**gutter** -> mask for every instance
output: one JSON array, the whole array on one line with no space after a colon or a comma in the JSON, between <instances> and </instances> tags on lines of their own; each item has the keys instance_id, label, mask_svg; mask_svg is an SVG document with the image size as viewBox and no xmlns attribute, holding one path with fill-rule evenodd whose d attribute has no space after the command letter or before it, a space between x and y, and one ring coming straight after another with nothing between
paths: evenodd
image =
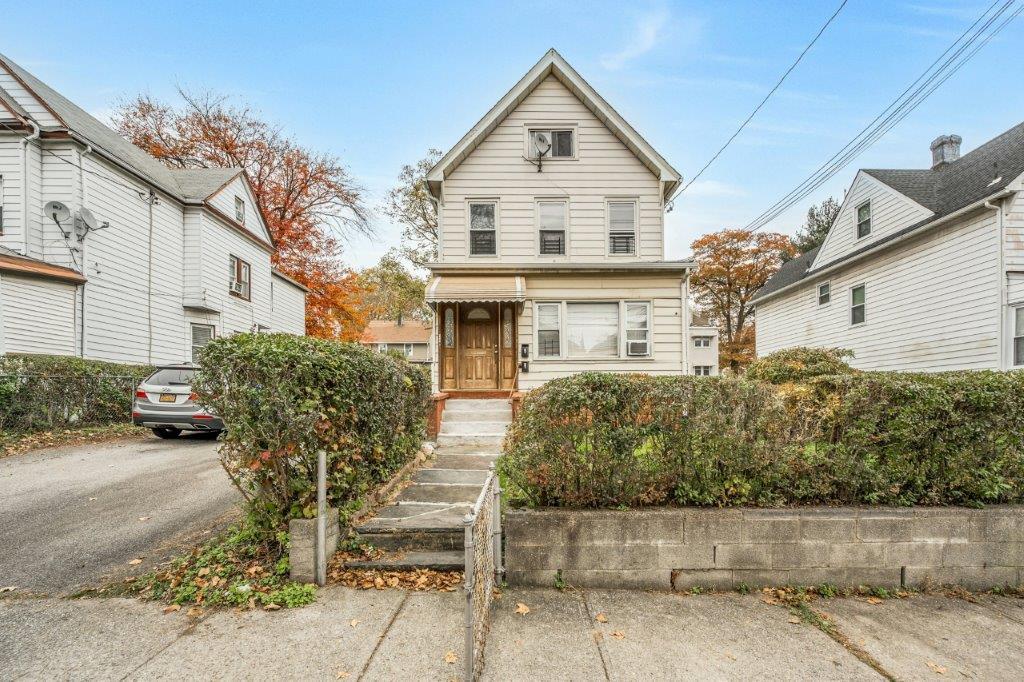
<instances>
[{"instance_id":1,"label":"gutter","mask_svg":"<svg viewBox=\"0 0 1024 682\"><path fill-rule=\"evenodd\" d=\"M919 236L926 231L933 228L955 220L979 208L983 208L993 201L1008 197L1015 193L1015 190L1005 189L997 193L968 205L950 214L924 225L919 229L910 232L898 238L877 245L848 260L843 260L817 270L807 271L801 279L760 298L755 298L752 302L755 307L786 292L806 284L809 279L831 273L861 261L869 256Z\"/></svg>"},{"instance_id":2,"label":"gutter","mask_svg":"<svg viewBox=\"0 0 1024 682\"><path fill-rule=\"evenodd\" d=\"M999 347L998 351L999 361L999 366L1001 370L1008 368L1007 345L1006 341L1007 313L1005 308L1008 297L1008 291L1007 276L1005 264L1005 234L1004 213L1002 201L997 205L986 200L984 207L996 211L998 224L999 254L998 285L998 331Z\"/></svg>"},{"instance_id":3,"label":"gutter","mask_svg":"<svg viewBox=\"0 0 1024 682\"><path fill-rule=\"evenodd\" d=\"M568 272L578 273L583 272L599 273L606 272L634 272L647 273L651 272L684 273L695 268L697 263L690 261L667 262L640 262L559 263L510 264L498 263L481 264L471 263L433 263L425 265L432 274L538 274Z\"/></svg>"}]
</instances>

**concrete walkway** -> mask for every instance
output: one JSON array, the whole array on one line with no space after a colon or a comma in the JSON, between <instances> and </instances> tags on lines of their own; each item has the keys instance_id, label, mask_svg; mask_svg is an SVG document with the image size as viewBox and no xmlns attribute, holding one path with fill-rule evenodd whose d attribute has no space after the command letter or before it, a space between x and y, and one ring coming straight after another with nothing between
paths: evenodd
<instances>
[{"instance_id":1,"label":"concrete walkway","mask_svg":"<svg viewBox=\"0 0 1024 682\"><path fill-rule=\"evenodd\" d=\"M217 611L192 619L183 612L162 614L161 605L122 599L0 599L0 679L193 679L450 680L462 677L462 594L355 590L331 586L319 592L316 604L297 610L241 612ZM859 680L884 679L881 674L819 628L794 620L787 608L765 604L757 595L717 594L696 596L622 591L573 592L550 589L507 589L496 603L483 678L490 680L529 680L792 679ZM861 649L882 672L902 680L1017 679L1024 666L1024 600L984 596L975 603L939 596L917 596L873 604L859 598L815 602L815 608L828 613L852 646ZM528 613L517 613L517 604L527 605Z\"/></svg>"}]
</instances>

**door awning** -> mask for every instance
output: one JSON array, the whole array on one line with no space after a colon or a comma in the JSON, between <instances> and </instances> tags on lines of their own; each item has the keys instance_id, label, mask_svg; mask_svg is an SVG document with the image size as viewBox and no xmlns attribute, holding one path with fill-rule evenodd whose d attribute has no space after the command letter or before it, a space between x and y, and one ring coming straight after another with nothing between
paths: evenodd
<instances>
[{"instance_id":1,"label":"door awning","mask_svg":"<svg viewBox=\"0 0 1024 682\"><path fill-rule=\"evenodd\" d=\"M426 299L427 303L460 302L522 302L525 298L525 288L524 277L517 275L470 276L443 275L434 277L427 288Z\"/></svg>"}]
</instances>

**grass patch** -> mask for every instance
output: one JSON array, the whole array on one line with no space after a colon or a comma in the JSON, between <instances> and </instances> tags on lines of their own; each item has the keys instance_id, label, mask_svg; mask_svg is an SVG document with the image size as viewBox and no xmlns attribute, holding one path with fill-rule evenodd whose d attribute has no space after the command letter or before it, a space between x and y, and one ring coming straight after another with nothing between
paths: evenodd
<instances>
[{"instance_id":1,"label":"grass patch","mask_svg":"<svg viewBox=\"0 0 1024 682\"><path fill-rule=\"evenodd\" d=\"M141 437L147 434L148 430L129 423L119 423L100 426L32 432L10 432L0 430L0 458L22 453L41 448L98 443L125 438Z\"/></svg>"}]
</instances>

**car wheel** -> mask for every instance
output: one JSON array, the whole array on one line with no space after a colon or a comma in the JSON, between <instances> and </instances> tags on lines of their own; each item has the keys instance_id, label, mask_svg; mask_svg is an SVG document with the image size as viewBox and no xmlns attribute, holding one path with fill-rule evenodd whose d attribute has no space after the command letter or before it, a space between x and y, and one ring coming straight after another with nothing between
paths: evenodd
<instances>
[{"instance_id":1,"label":"car wheel","mask_svg":"<svg viewBox=\"0 0 1024 682\"><path fill-rule=\"evenodd\" d=\"M164 439L173 439L179 437L181 433L181 429L170 427L160 427L152 429L153 433L158 437Z\"/></svg>"}]
</instances>

